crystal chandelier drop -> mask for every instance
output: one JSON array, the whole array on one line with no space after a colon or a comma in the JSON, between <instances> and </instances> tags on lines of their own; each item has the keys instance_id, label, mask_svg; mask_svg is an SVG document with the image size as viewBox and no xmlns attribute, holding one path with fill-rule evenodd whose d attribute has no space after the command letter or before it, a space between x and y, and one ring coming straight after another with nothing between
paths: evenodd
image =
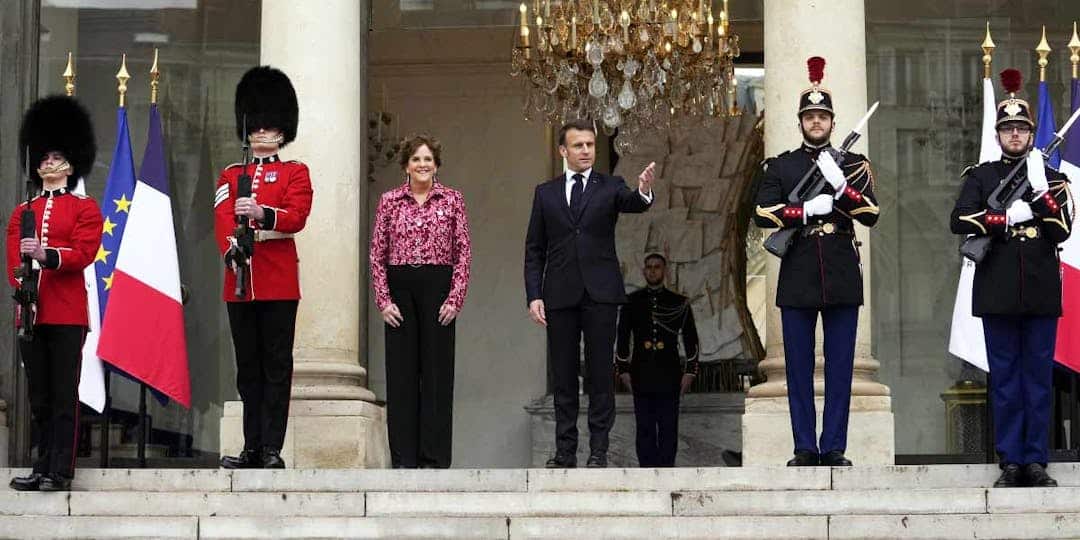
<instances>
[{"instance_id":1,"label":"crystal chandelier drop","mask_svg":"<svg viewBox=\"0 0 1080 540\"><path fill-rule=\"evenodd\" d=\"M619 128L623 151L643 129L664 128L673 116L709 117L739 115L735 94L736 84L733 62L739 55L739 37L730 32L728 0L724 0L718 22L713 16L710 0L532 0L532 26L526 3L520 5L521 18L511 60L511 76L522 78L525 89L525 118L540 117L554 124L577 118L590 118L609 135Z\"/></svg>"}]
</instances>

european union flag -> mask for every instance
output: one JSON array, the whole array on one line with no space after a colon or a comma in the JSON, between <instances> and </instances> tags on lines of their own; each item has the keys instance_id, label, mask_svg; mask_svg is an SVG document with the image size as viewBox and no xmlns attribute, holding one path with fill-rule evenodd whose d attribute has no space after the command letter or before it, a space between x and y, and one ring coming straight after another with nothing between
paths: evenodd
<instances>
[{"instance_id":1,"label":"european union flag","mask_svg":"<svg viewBox=\"0 0 1080 540\"><path fill-rule=\"evenodd\" d=\"M1039 86L1039 106L1035 139L1035 148L1040 149L1044 149L1054 140L1056 131L1052 101L1050 99L1048 87L1046 81L1040 81ZM1059 169L1061 159L1059 150L1055 150L1050 156L1046 163L1054 169Z\"/></svg>"},{"instance_id":2,"label":"european union flag","mask_svg":"<svg viewBox=\"0 0 1080 540\"><path fill-rule=\"evenodd\" d=\"M103 321L119 249L129 214L135 187L135 173L129 134L126 107L120 106L117 112L117 140L101 204L104 221L102 242L94 262L97 279L100 316Z\"/></svg>"}]
</instances>

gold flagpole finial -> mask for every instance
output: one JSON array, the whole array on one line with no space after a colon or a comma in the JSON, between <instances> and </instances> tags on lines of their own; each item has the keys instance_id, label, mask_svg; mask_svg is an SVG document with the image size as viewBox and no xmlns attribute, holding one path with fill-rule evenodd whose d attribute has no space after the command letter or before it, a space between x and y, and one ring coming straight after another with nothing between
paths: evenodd
<instances>
[{"instance_id":1,"label":"gold flagpole finial","mask_svg":"<svg viewBox=\"0 0 1080 540\"><path fill-rule=\"evenodd\" d=\"M984 64L984 78L988 79L992 79L992 70L991 66L992 62L992 53L996 46L991 37L989 21L987 21L985 37L981 47L984 53L982 60Z\"/></svg>"},{"instance_id":2,"label":"gold flagpole finial","mask_svg":"<svg viewBox=\"0 0 1080 540\"><path fill-rule=\"evenodd\" d=\"M129 72L127 71L126 64L126 54L122 54L122 64L116 75L116 79L118 80L119 106L124 108L125 104L125 98L127 90L127 82L130 78Z\"/></svg>"},{"instance_id":3,"label":"gold flagpole finial","mask_svg":"<svg viewBox=\"0 0 1080 540\"><path fill-rule=\"evenodd\" d=\"M69 50L67 64L62 76L65 81L65 89L66 95L70 97L74 95L75 87L74 81L75 79L75 73L73 65L73 54Z\"/></svg>"},{"instance_id":4,"label":"gold flagpole finial","mask_svg":"<svg viewBox=\"0 0 1080 540\"><path fill-rule=\"evenodd\" d=\"M155 47L153 64L149 72L151 79L150 85L151 89L151 96L150 100L151 104L157 104L159 85L160 84L158 80L160 73L158 66L158 61L159 51Z\"/></svg>"},{"instance_id":5,"label":"gold flagpole finial","mask_svg":"<svg viewBox=\"0 0 1080 540\"><path fill-rule=\"evenodd\" d=\"M1078 74L1080 65L1080 37L1077 32L1077 23L1074 22L1072 38L1068 45L1068 47L1071 53L1070 59L1072 66L1072 78L1075 79L1080 78L1080 74Z\"/></svg>"},{"instance_id":6,"label":"gold flagpole finial","mask_svg":"<svg viewBox=\"0 0 1080 540\"><path fill-rule=\"evenodd\" d=\"M1051 51L1046 38L1046 34L1045 25L1042 28L1042 34L1041 41L1035 49L1039 57L1038 63L1040 70L1040 82L1044 82L1046 77L1046 67L1048 64L1048 57Z\"/></svg>"}]
</instances>

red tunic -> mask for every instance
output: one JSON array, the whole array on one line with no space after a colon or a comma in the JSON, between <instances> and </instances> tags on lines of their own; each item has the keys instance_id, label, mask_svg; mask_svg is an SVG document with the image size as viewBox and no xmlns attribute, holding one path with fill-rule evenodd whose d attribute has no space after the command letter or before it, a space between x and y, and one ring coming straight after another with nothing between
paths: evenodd
<instances>
[{"instance_id":1,"label":"red tunic","mask_svg":"<svg viewBox=\"0 0 1080 540\"><path fill-rule=\"evenodd\" d=\"M248 167L248 173L252 178L252 196L267 214L263 221L252 220L252 227L256 232L256 241L245 298L239 300L235 294L235 274L228 268L224 274L223 299L227 302L262 300L296 300L300 299L298 260L295 242L291 235L303 229L310 211L313 195L308 167L297 161L281 161L277 155L264 158L256 158ZM236 197L236 184L242 168L240 164L227 166L219 178L215 199L215 236L222 256L229 250L235 226L234 202Z\"/></svg>"},{"instance_id":2,"label":"red tunic","mask_svg":"<svg viewBox=\"0 0 1080 540\"><path fill-rule=\"evenodd\" d=\"M39 273L39 297L36 323L43 324L89 326L87 296L83 270L93 262L100 246L103 229L103 218L97 203L91 198L57 190L50 196L36 196L30 203L35 214L37 234L48 256ZM17 205L8 223L6 252L9 284L18 287L14 272L22 264L19 252L21 216L26 202Z\"/></svg>"}]
</instances>

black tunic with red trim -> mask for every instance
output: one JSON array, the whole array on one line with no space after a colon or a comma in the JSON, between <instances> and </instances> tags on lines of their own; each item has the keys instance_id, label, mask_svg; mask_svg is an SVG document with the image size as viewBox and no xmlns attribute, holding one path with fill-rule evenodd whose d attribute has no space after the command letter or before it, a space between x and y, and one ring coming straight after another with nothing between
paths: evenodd
<instances>
[{"instance_id":1,"label":"black tunic with red trim","mask_svg":"<svg viewBox=\"0 0 1080 540\"><path fill-rule=\"evenodd\" d=\"M855 306L863 304L863 285L860 260L853 231L854 220L868 227L877 223L879 212L873 190L873 176L869 161L862 155L848 152L840 165L848 184L834 202L833 211L828 215L805 218L802 203L788 204L788 196L811 167L821 150L804 144L798 149L786 152L765 161L764 171L757 189L754 222L760 228L799 228L794 241L781 262L777 290L776 305L782 307L819 309L836 306ZM836 233L804 235L803 231L826 224ZM827 184L823 193L837 195L831 186Z\"/></svg>"},{"instance_id":2,"label":"black tunic with red trim","mask_svg":"<svg viewBox=\"0 0 1080 540\"><path fill-rule=\"evenodd\" d=\"M1035 219L1009 227L1004 211L997 212L989 209L987 203L990 195L1015 164L1015 160L1007 158L970 167L963 174L963 185L951 216L950 228L954 234L990 235L993 239L992 246L984 260L976 265L973 292L973 312L974 316L995 315L1061 316L1061 284L1058 244L1066 240L1071 232L1072 218L1067 207L1071 196L1067 178L1061 173L1048 167L1045 172L1050 190L1038 196L1029 188L1022 198L1030 204Z\"/></svg>"},{"instance_id":3,"label":"black tunic with red trim","mask_svg":"<svg viewBox=\"0 0 1080 540\"><path fill-rule=\"evenodd\" d=\"M30 201L36 220L37 235L46 252L46 261L40 265L42 269L39 275L39 296L36 324L88 326L87 292L82 271L93 262L100 246L103 229L103 218L97 203L89 197L73 194L64 189L49 192L44 192ZM6 252L8 281L14 288L19 285L14 273L22 263L19 252L21 217L27 203L23 202L15 208L8 223Z\"/></svg>"}]
</instances>

